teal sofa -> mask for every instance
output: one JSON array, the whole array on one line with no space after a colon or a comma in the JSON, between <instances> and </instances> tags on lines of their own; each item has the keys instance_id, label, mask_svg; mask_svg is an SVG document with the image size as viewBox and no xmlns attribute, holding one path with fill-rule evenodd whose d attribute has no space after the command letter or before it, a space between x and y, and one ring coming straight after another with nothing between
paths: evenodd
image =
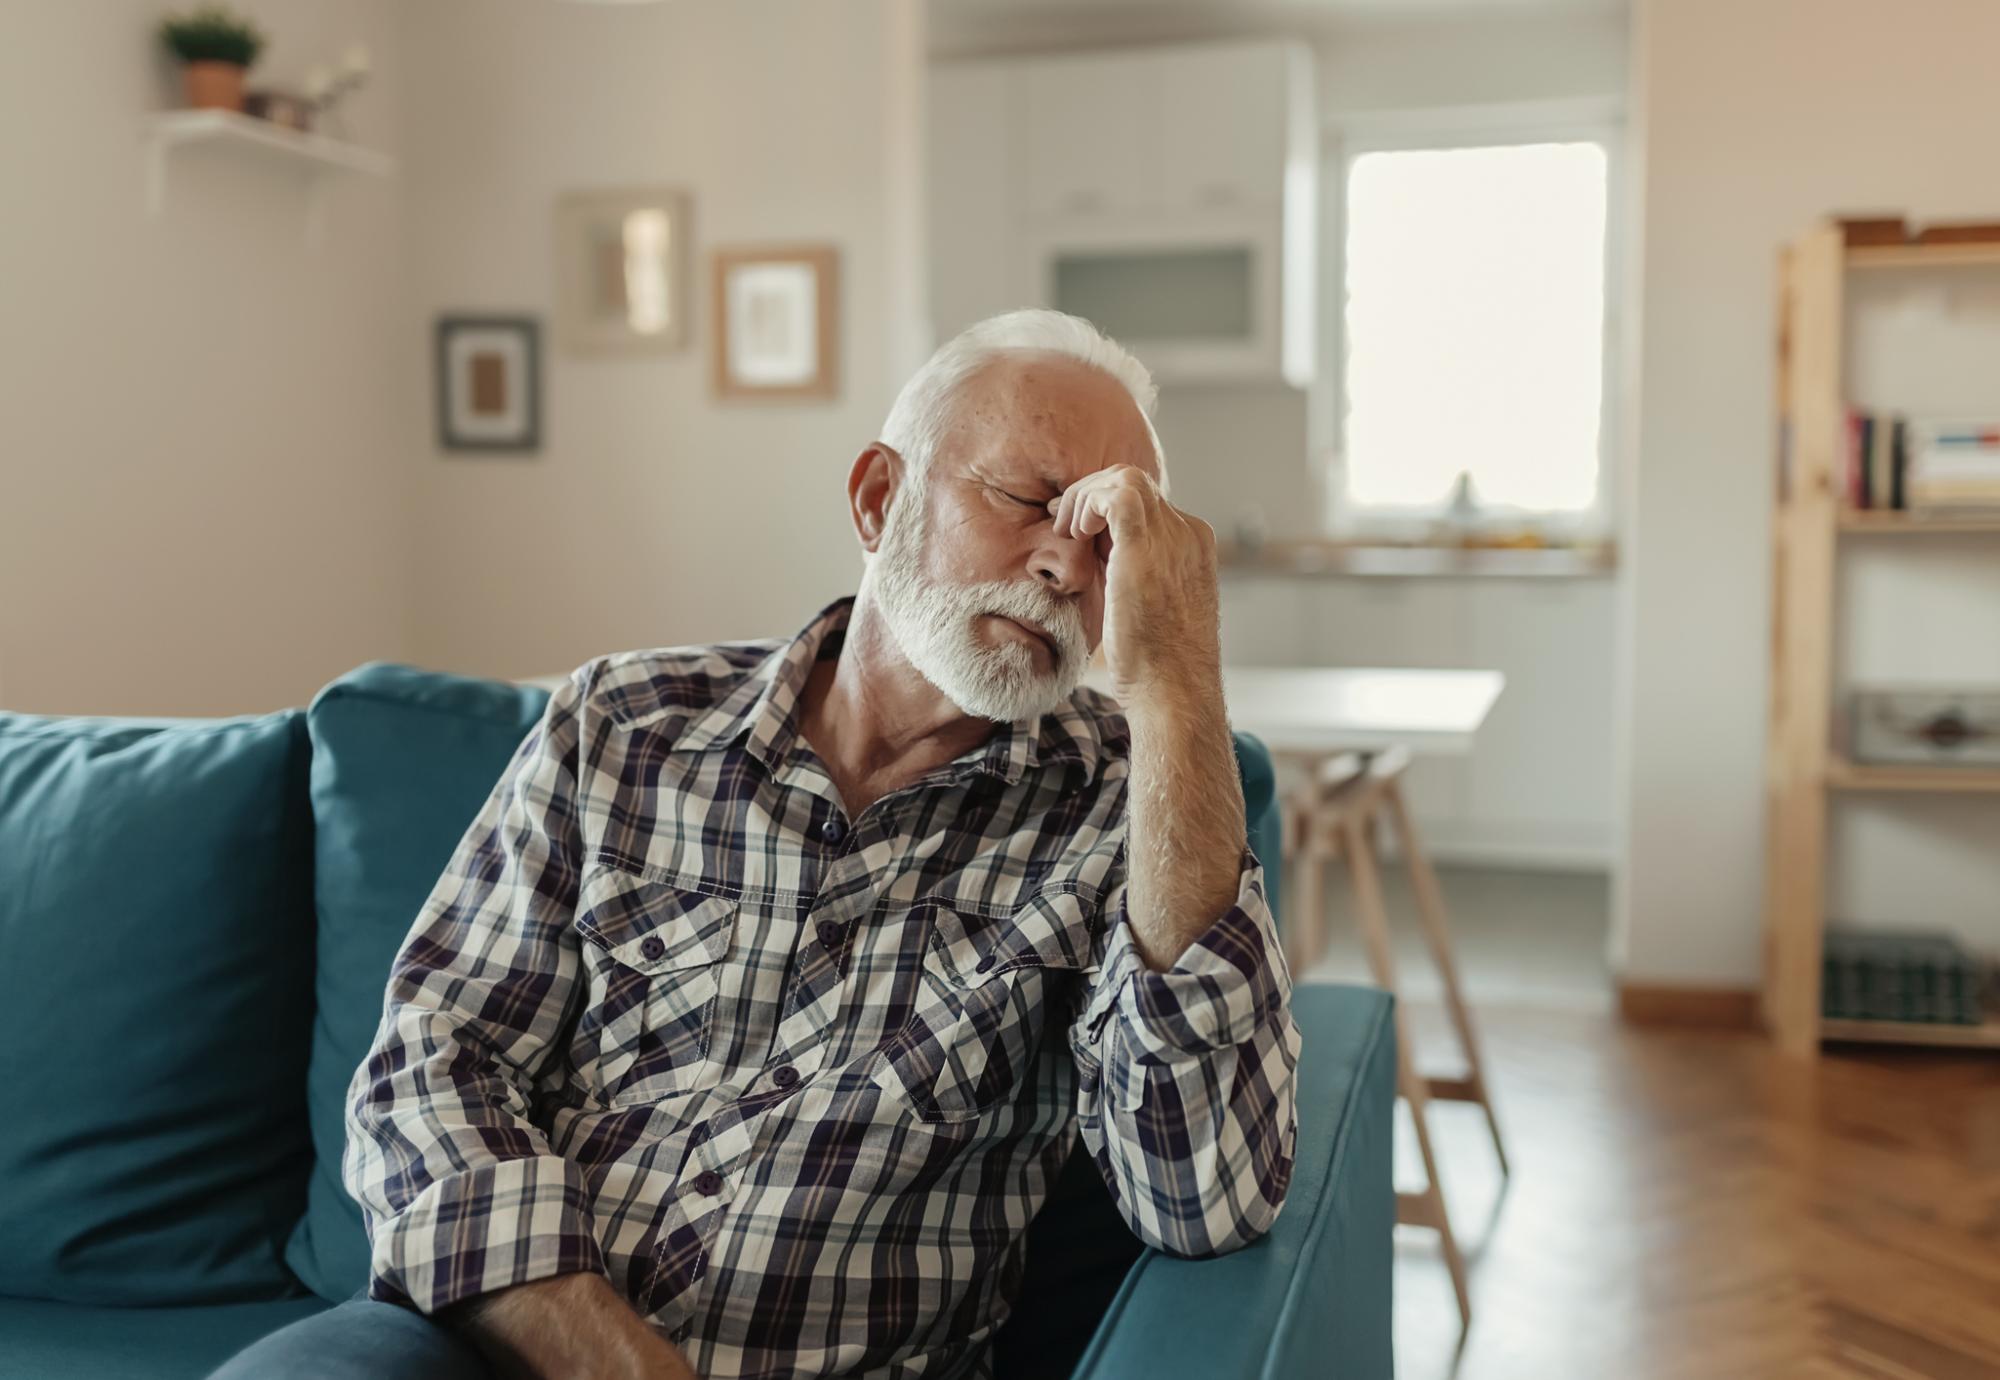
<instances>
[{"instance_id":1,"label":"teal sofa","mask_svg":"<svg viewBox=\"0 0 2000 1380\"><path fill-rule=\"evenodd\" d=\"M56 1380L196 1380L257 1337L353 1296L366 1282L368 1249L360 1214L339 1183L344 1089L375 1031L390 961L459 838L547 698L543 689L371 662L324 687L308 709L215 720L60 718L0 713L0 1038L14 1076L0 1131L0 1376ZM1353 1378L1389 1377L1394 1049L1389 999L1372 989L1318 986L1299 989L1294 1008L1303 1033L1296 1166L1285 1212L1265 1240L1219 1261L1183 1261L1145 1251L1118 1226L1100 1182L1074 1162L1032 1229L1022 1296L995 1355L1001 1376ZM1271 760L1256 740L1239 734L1238 749L1257 847L1277 888Z\"/></svg>"}]
</instances>

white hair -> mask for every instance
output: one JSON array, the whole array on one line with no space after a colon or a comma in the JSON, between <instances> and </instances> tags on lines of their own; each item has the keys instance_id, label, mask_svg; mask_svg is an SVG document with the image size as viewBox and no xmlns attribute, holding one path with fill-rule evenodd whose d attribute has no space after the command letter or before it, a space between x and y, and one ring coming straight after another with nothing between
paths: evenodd
<instances>
[{"instance_id":1,"label":"white hair","mask_svg":"<svg viewBox=\"0 0 2000 1380\"><path fill-rule=\"evenodd\" d=\"M1167 488L1165 457L1150 417L1158 394L1146 365L1085 319L1050 309L1034 308L1007 312L976 322L939 347L904 385L884 422L878 439L903 457L915 492L922 493L930 464L950 425L959 388L988 364L1013 354L1051 354L1070 359L1108 374L1124 388L1138 407L1154 452L1162 492Z\"/></svg>"}]
</instances>

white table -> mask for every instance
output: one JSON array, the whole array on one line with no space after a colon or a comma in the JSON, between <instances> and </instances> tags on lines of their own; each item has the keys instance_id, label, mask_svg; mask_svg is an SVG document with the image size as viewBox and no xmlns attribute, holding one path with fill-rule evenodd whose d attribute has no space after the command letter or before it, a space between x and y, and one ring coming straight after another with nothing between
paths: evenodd
<instances>
[{"instance_id":1,"label":"white table","mask_svg":"<svg viewBox=\"0 0 2000 1380\"><path fill-rule=\"evenodd\" d=\"M1400 745L1419 755L1462 755L1470 750L1474 737L1505 685L1503 673L1489 670L1404 669L1225 666L1225 696L1232 727L1257 735L1275 755L1328 756L1350 751L1372 753ZM1085 682L1108 691L1109 672L1093 667Z\"/></svg>"},{"instance_id":2,"label":"white table","mask_svg":"<svg viewBox=\"0 0 2000 1380\"><path fill-rule=\"evenodd\" d=\"M1256 667L1228 667L1224 670L1226 699L1232 726L1258 735L1274 753L1329 754L1346 751L1374 752L1401 745L1416 754L1465 754L1505 683L1502 672L1486 670Z\"/></svg>"}]
</instances>

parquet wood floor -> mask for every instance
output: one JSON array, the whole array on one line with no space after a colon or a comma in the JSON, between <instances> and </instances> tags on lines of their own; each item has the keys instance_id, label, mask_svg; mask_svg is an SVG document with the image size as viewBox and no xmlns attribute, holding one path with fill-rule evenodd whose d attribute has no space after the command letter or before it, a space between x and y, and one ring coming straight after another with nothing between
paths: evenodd
<instances>
[{"instance_id":1,"label":"parquet wood floor","mask_svg":"<svg viewBox=\"0 0 2000 1380\"><path fill-rule=\"evenodd\" d=\"M1836 1048L1812 1074L1787 1063L1754 1034L1629 1028L1604 1014L1481 1007L1477 1014L1515 1175L1502 1195L1478 1109L1449 1103L1433 1109L1448 1200L1469 1260L1474 1319L1461 1351L1450 1285L1428 1232L1399 1228L1395 1282L1398 1377L1408 1380L1961 1380L2000 1376L2000 1057ZM1412 1004L1419 1049L1443 1066L1450 1047L1440 1010ZM1406 1182L1415 1170L1406 1122L1397 1146Z\"/></svg>"}]
</instances>

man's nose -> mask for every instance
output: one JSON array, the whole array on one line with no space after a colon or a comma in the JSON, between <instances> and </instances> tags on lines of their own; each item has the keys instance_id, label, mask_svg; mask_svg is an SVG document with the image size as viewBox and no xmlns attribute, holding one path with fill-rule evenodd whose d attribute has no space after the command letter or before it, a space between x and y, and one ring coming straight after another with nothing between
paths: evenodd
<instances>
[{"instance_id":1,"label":"man's nose","mask_svg":"<svg viewBox=\"0 0 2000 1380\"><path fill-rule=\"evenodd\" d=\"M1054 592L1063 596L1076 596L1087 590L1096 576L1097 565L1094 540L1060 536L1051 531L1032 559L1031 568L1034 574Z\"/></svg>"}]
</instances>

